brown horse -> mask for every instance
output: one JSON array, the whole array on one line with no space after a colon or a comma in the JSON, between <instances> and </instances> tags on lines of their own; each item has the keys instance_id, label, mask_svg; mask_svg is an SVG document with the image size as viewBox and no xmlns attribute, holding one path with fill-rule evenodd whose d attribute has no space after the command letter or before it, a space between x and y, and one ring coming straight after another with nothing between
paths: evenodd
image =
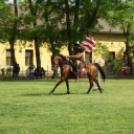
<instances>
[{"instance_id":1,"label":"brown horse","mask_svg":"<svg viewBox=\"0 0 134 134\"><path fill-rule=\"evenodd\" d=\"M57 87L58 86L64 81L66 82L67 90L67 94L71 94L70 93L68 81L69 78L76 78L76 77L72 71L71 71L72 69L70 68L72 68L70 63L63 55L57 54L55 56L54 54L51 58L52 66L52 70L54 70L59 66L61 70L61 79L55 86L49 94L51 95L55 90ZM88 63L87 65L86 63L85 74L87 74L89 81L90 85L89 90L85 93L89 94L90 91L93 86L93 81L97 84L98 88L101 93L103 92L103 90L100 86L97 79L95 77L96 71L97 73L97 67L100 72L103 78L104 81L106 78L105 74L103 70L100 66L100 65L96 63L94 64L92 64Z\"/></svg>"}]
</instances>

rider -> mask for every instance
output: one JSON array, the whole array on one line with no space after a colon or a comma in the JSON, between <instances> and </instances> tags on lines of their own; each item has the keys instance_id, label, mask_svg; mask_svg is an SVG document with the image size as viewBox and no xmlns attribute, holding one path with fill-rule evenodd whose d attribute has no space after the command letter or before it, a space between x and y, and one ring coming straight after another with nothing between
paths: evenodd
<instances>
[{"instance_id":1,"label":"rider","mask_svg":"<svg viewBox=\"0 0 134 134\"><path fill-rule=\"evenodd\" d=\"M67 57L75 61L76 62L77 70L77 77L76 81L80 80L79 79L80 63L80 62L82 59L82 57L85 50L86 52L86 49L77 42L75 43L74 44L76 50L76 54L74 55L70 55Z\"/></svg>"},{"instance_id":2,"label":"rider","mask_svg":"<svg viewBox=\"0 0 134 134\"><path fill-rule=\"evenodd\" d=\"M80 80L79 79L80 63L80 62L82 59L83 54L85 51L89 53L86 49L86 48L81 45L77 42L75 43L74 44L76 50L76 54L74 55L69 55L68 58L69 58L76 61L77 69L77 77L76 81ZM88 37L90 34L91 26L88 30L87 35Z\"/></svg>"}]
</instances>

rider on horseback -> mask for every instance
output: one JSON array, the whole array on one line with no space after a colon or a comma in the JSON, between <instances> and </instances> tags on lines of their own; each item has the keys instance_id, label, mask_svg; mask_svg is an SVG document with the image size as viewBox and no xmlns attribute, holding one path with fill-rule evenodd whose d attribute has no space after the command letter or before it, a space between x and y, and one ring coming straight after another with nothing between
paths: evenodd
<instances>
[{"instance_id":1,"label":"rider on horseback","mask_svg":"<svg viewBox=\"0 0 134 134\"><path fill-rule=\"evenodd\" d=\"M74 55L70 55L67 57L75 61L76 62L76 66L77 70L76 68L77 74L76 82L77 81L79 80L79 74L81 67L80 66L80 62L82 59L82 57L85 50L86 52L86 49L77 42L75 43L74 44L76 52L76 54Z\"/></svg>"},{"instance_id":2,"label":"rider on horseback","mask_svg":"<svg viewBox=\"0 0 134 134\"><path fill-rule=\"evenodd\" d=\"M76 53L75 55L71 55L67 57L75 61L76 62L77 70L76 68L77 73L77 77L76 81L80 80L79 79L79 73L81 69L80 65L80 61L83 61L82 58L84 52L87 51L85 52L89 53L86 49L86 48L81 45L77 42L75 44L74 42ZM90 31L91 27L90 27L87 33L88 37L90 35ZM86 66L85 65L85 67L86 67Z\"/></svg>"}]
</instances>

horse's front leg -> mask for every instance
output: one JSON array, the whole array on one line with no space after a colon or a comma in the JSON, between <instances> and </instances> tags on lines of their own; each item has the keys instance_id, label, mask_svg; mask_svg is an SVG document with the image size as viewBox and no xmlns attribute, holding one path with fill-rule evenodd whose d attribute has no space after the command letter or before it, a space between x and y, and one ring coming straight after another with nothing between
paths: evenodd
<instances>
[{"instance_id":1,"label":"horse's front leg","mask_svg":"<svg viewBox=\"0 0 134 134\"><path fill-rule=\"evenodd\" d=\"M67 89L67 94L70 94L69 86L68 81L68 79L66 79L66 83Z\"/></svg>"},{"instance_id":2,"label":"horse's front leg","mask_svg":"<svg viewBox=\"0 0 134 134\"><path fill-rule=\"evenodd\" d=\"M49 94L50 95L52 95L55 90L65 79L62 78L55 86Z\"/></svg>"}]
</instances>

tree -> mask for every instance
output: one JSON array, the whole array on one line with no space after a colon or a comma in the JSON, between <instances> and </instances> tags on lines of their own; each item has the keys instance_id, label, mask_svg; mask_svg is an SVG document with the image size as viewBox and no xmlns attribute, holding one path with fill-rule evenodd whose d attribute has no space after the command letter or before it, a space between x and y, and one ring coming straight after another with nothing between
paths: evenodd
<instances>
[{"instance_id":1,"label":"tree","mask_svg":"<svg viewBox=\"0 0 134 134\"><path fill-rule=\"evenodd\" d=\"M14 67L17 63L15 55L14 43L15 43L18 31L17 33L17 29L18 17L17 1L15 0L14 0L14 15L13 26L11 30L10 29L11 34L10 32L10 37L8 41L10 42L10 46L12 58L13 65Z\"/></svg>"},{"instance_id":2,"label":"tree","mask_svg":"<svg viewBox=\"0 0 134 134\"><path fill-rule=\"evenodd\" d=\"M108 15L107 19L110 25L114 26L118 27L117 26L121 28L123 32L126 39L125 41L126 47L126 53L127 57L128 65L130 68L130 74L133 74L133 66L131 52L132 52L134 51L130 51L134 48L133 40L134 40L133 28L134 30L134 13L133 15L134 9L134 1L132 0L128 0L124 1L119 1L115 4L111 5L114 7L108 12L107 13L107 17Z\"/></svg>"},{"instance_id":3,"label":"tree","mask_svg":"<svg viewBox=\"0 0 134 134\"><path fill-rule=\"evenodd\" d=\"M92 26L92 30L100 30L101 27L98 27L98 29L95 27L98 23L98 19L103 18L105 18L106 13L109 9L111 6L111 2L109 1L101 0L68 0L70 1L66 0L64 1L62 0L63 5L60 9L64 11L66 15L66 28L67 34L66 34L68 38L67 37L68 46L68 50L71 55L72 51L72 43L76 42L78 40L81 42L85 37L87 32L87 34L89 34L89 30ZM113 0L112 3L115 3Z\"/></svg>"},{"instance_id":4,"label":"tree","mask_svg":"<svg viewBox=\"0 0 134 134\"><path fill-rule=\"evenodd\" d=\"M0 0L0 42L5 42L6 41L8 37L3 28L8 26L8 23L6 23L7 21L8 12L10 12L10 8L6 5L5 0Z\"/></svg>"},{"instance_id":5,"label":"tree","mask_svg":"<svg viewBox=\"0 0 134 134\"><path fill-rule=\"evenodd\" d=\"M65 0L66 16L67 30L68 44L69 55L70 54L72 54L71 44L71 40L72 36L71 38L71 32L70 19L69 7L69 3L68 0Z\"/></svg>"},{"instance_id":6,"label":"tree","mask_svg":"<svg viewBox=\"0 0 134 134\"><path fill-rule=\"evenodd\" d=\"M12 64L15 65L17 63L15 55L15 51L14 48L15 42L18 36L18 24L20 24L19 22L18 11L17 6L17 2L18 1L14 0L13 7L11 6L13 5L7 4L4 3L5 1L3 0L4 2L3 1L4 5L3 3L3 11L4 11L1 17L1 22L2 30L1 30L3 33L5 37L0 38L5 41L8 41L10 44L11 53L12 57Z\"/></svg>"}]
</instances>

